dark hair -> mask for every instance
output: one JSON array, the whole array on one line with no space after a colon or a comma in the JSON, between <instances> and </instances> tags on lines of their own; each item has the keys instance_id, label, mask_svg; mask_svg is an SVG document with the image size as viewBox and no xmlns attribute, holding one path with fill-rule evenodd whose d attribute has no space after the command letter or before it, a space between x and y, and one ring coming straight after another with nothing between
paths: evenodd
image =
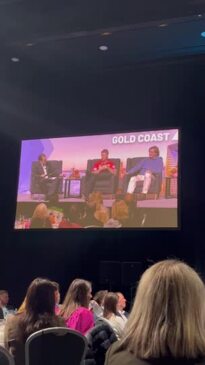
<instances>
[{"instance_id":1,"label":"dark hair","mask_svg":"<svg viewBox=\"0 0 205 365\"><path fill-rule=\"evenodd\" d=\"M38 156L38 160L41 161L42 159L42 157L46 157L47 156L43 153L42 153Z\"/></svg>"},{"instance_id":2,"label":"dark hair","mask_svg":"<svg viewBox=\"0 0 205 365\"><path fill-rule=\"evenodd\" d=\"M158 157L160 153L158 146L157 148L157 146L153 146L149 148L149 152L151 149L155 150L155 152L157 155Z\"/></svg>"},{"instance_id":3,"label":"dark hair","mask_svg":"<svg viewBox=\"0 0 205 365\"><path fill-rule=\"evenodd\" d=\"M105 297L108 292L108 290L102 290L98 291L94 296L93 299L101 306L103 304L104 300Z\"/></svg>"},{"instance_id":4,"label":"dark hair","mask_svg":"<svg viewBox=\"0 0 205 365\"><path fill-rule=\"evenodd\" d=\"M60 315L67 319L72 313L75 310L80 306L82 306L88 308L89 304L89 299L88 294L91 289L91 283L88 281L81 279L75 279L70 285L67 292L65 297L60 311Z\"/></svg>"},{"instance_id":5,"label":"dark hair","mask_svg":"<svg viewBox=\"0 0 205 365\"><path fill-rule=\"evenodd\" d=\"M112 292L108 292L105 296L104 301L104 310L103 315L106 319L108 316L108 315L114 313L116 316L117 312L118 296L116 293Z\"/></svg>"},{"instance_id":6,"label":"dark hair","mask_svg":"<svg viewBox=\"0 0 205 365\"><path fill-rule=\"evenodd\" d=\"M54 285L50 280L41 278L35 278L30 285L27 291L26 298L25 312L22 314L23 318L22 323L22 332L24 341L26 341L27 337L31 334L41 329L55 326L59 326L59 320L55 313L55 293L54 295L56 289Z\"/></svg>"},{"instance_id":7,"label":"dark hair","mask_svg":"<svg viewBox=\"0 0 205 365\"><path fill-rule=\"evenodd\" d=\"M108 149L104 149L100 152L102 153L106 153L109 154L109 153Z\"/></svg>"}]
</instances>

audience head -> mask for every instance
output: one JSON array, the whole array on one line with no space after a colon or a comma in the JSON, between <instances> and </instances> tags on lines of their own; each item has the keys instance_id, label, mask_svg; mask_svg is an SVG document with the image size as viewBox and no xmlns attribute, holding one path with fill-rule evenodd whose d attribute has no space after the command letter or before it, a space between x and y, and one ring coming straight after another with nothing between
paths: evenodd
<instances>
[{"instance_id":1,"label":"audience head","mask_svg":"<svg viewBox=\"0 0 205 365\"><path fill-rule=\"evenodd\" d=\"M118 296L116 293L112 292L109 292L105 295L104 300L104 310L103 315L105 318L109 318L112 314L117 314L117 310Z\"/></svg>"},{"instance_id":2,"label":"audience head","mask_svg":"<svg viewBox=\"0 0 205 365\"><path fill-rule=\"evenodd\" d=\"M158 263L147 269L142 276L138 286L134 303L131 313L128 320L123 341L122 346L131 352L137 357L146 359L170 356L176 358L191 358L195 359L205 355L205 290L203 282L195 271L186 264L176 260L166 260Z\"/></svg>"},{"instance_id":3,"label":"audience head","mask_svg":"<svg viewBox=\"0 0 205 365\"><path fill-rule=\"evenodd\" d=\"M112 218L120 221L127 220L129 217L129 210L127 205L124 200L114 201L112 208Z\"/></svg>"},{"instance_id":4,"label":"audience head","mask_svg":"<svg viewBox=\"0 0 205 365\"><path fill-rule=\"evenodd\" d=\"M53 281L52 283L55 288L55 293L54 291L55 299L55 303L57 306L60 302L60 288L58 283Z\"/></svg>"},{"instance_id":5,"label":"audience head","mask_svg":"<svg viewBox=\"0 0 205 365\"><path fill-rule=\"evenodd\" d=\"M109 220L109 210L106 208L102 206L98 209L97 209L94 215L97 220L104 224Z\"/></svg>"},{"instance_id":6,"label":"audience head","mask_svg":"<svg viewBox=\"0 0 205 365\"><path fill-rule=\"evenodd\" d=\"M79 221L80 217L80 213L79 206L77 204L73 204L70 206L69 213L69 221L73 223L75 223Z\"/></svg>"},{"instance_id":7,"label":"audience head","mask_svg":"<svg viewBox=\"0 0 205 365\"><path fill-rule=\"evenodd\" d=\"M0 304L3 306L7 306L7 305L9 301L9 295L7 290L0 290Z\"/></svg>"},{"instance_id":8,"label":"audience head","mask_svg":"<svg viewBox=\"0 0 205 365\"><path fill-rule=\"evenodd\" d=\"M119 311L123 311L125 309L126 305L126 299L123 294L124 293L119 292L115 293L117 294L118 298L117 310Z\"/></svg>"},{"instance_id":9,"label":"audience head","mask_svg":"<svg viewBox=\"0 0 205 365\"><path fill-rule=\"evenodd\" d=\"M79 307L83 307L88 308L90 300L92 297L91 293L92 291L91 283L88 281L81 279L75 279L70 285L64 300L62 306L60 313L64 318L68 318L73 311Z\"/></svg>"},{"instance_id":10,"label":"audience head","mask_svg":"<svg viewBox=\"0 0 205 365\"><path fill-rule=\"evenodd\" d=\"M44 220L44 219L48 218L48 209L46 205L47 204L41 203L37 205L35 209L33 214L32 219L36 218Z\"/></svg>"},{"instance_id":11,"label":"audience head","mask_svg":"<svg viewBox=\"0 0 205 365\"><path fill-rule=\"evenodd\" d=\"M27 291L25 309L26 313L35 316L40 315L45 313L48 314L52 315L54 314L55 304L55 291L56 289L54 285L50 280L41 278L35 278L37 279L33 280L29 287Z\"/></svg>"},{"instance_id":12,"label":"audience head","mask_svg":"<svg viewBox=\"0 0 205 365\"><path fill-rule=\"evenodd\" d=\"M104 306L104 301L105 295L109 292L106 290L102 290L98 291L94 296L93 299L97 302L99 306Z\"/></svg>"},{"instance_id":13,"label":"audience head","mask_svg":"<svg viewBox=\"0 0 205 365\"><path fill-rule=\"evenodd\" d=\"M159 148L157 146L153 146L149 148L149 157L151 158L155 158L159 156L160 152L159 153Z\"/></svg>"}]
</instances>

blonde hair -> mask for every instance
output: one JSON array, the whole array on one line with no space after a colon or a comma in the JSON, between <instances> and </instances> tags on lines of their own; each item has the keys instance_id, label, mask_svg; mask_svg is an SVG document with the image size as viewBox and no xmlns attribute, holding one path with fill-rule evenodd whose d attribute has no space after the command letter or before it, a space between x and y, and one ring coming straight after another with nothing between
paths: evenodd
<instances>
[{"instance_id":1,"label":"blonde hair","mask_svg":"<svg viewBox=\"0 0 205 365\"><path fill-rule=\"evenodd\" d=\"M26 296L23 301L17 311L18 314L20 314L24 312L26 308Z\"/></svg>"},{"instance_id":2,"label":"blonde hair","mask_svg":"<svg viewBox=\"0 0 205 365\"><path fill-rule=\"evenodd\" d=\"M92 192L89 196L88 201L88 203L92 205L93 204L94 206L94 204L96 205L96 209L100 209L101 205L103 204L103 200L102 193L97 191L96 192Z\"/></svg>"},{"instance_id":3,"label":"blonde hair","mask_svg":"<svg viewBox=\"0 0 205 365\"><path fill-rule=\"evenodd\" d=\"M95 218L101 222L101 223L105 224L109 219L109 209L103 206L102 205L99 209L98 208L94 214Z\"/></svg>"},{"instance_id":4,"label":"blonde hair","mask_svg":"<svg viewBox=\"0 0 205 365\"><path fill-rule=\"evenodd\" d=\"M88 295L91 290L91 283L88 281L81 279L75 279L70 285L67 292L64 300L60 310L59 315L63 317L66 321L74 311L80 306L88 308L90 299Z\"/></svg>"},{"instance_id":5,"label":"blonde hair","mask_svg":"<svg viewBox=\"0 0 205 365\"><path fill-rule=\"evenodd\" d=\"M121 220L128 219L129 215L129 210L127 205L124 200L118 200L120 201L115 201L112 206L112 218L114 219Z\"/></svg>"},{"instance_id":6,"label":"blonde hair","mask_svg":"<svg viewBox=\"0 0 205 365\"><path fill-rule=\"evenodd\" d=\"M48 211L47 206L43 203L41 203L37 205L35 209L32 217L33 219L35 218L46 219L48 216Z\"/></svg>"},{"instance_id":7,"label":"blonde hair","mask_svg":"<svg viewBox=\"0 0 205 365\"><path fill-rule=\"evenodd\" d=\"M144 359L155 358L170 356L176 358L190 358L195 359L199 357L204 357L205 353L205 290L203 282L195 271L186 264L176 260L165 260L154 265L144 272L139 283L133 307L126 326L122 346L132 353L137 357Z\"/></svg>"}]
</instances>

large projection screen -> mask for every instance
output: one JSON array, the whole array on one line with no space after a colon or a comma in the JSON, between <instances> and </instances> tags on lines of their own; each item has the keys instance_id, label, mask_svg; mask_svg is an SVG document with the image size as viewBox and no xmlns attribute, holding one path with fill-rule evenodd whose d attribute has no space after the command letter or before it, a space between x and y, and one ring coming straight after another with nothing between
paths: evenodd
<instances>
[{"instance_id":1,"label":"large projection screen","mask_svg":"<svg viewBox=\"0 0 205 365\"><path fill-rule=\"evenodd\" d=\"M141 131L134 132L98 135L25 140L21 141L21 147L15 223L15 229L85 229L89 228L100 229L113 229L178 228L178 139L179 131L175 128L165 130Z\"/></svg>"}]
</instances>

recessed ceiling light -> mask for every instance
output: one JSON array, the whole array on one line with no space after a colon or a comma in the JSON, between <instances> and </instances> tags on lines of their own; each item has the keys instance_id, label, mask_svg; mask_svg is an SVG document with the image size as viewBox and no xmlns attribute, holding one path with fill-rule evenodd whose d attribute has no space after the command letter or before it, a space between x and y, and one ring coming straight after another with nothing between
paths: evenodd
<instances>
[{"instance_id":1,"label":"recessed ceiling light","mask_svg":"<svg viewBox=\"0 0 205 365\"><path fill-rule=\"evenodd\" d=\"M161 27L167 27L169 25L166 23L162 23L158 26Z\"/></svg>"},{"instance_id":2,"label":"recessed ceiling light","mask_svg":"<svg viewBox=\"0 0 205 365\"><path fill-rule=\"evenodd\" d=\"M12 57L11 60L11 61L16 63L20 61L20 59L16 57Z\"/></svg>"},{"instance_id":3,"label":"recessed ceiling light","mask_svg":"<svg viewBox=\"0 0 205 365\"><path fill-rule=\"evenodd\" d=\"M202 17L202 14L198 14L198 17Z\"/></svg>"},{"instance_id":4,"label":"recessed ceiling light","mask_svg":"<svg viewBox=\"0 0 205 365\"><path fill-rule=\"evenodd\" d=\"M205 37L205 32L204 30L201 34L202 37Z\"/></svg>"},{"instance_id":5,"label":"recessed ceiling light","mask_svg":"<svg viewBox=\"0 0 205 365\"><path fill-rule=\"evenodd\" d=\"M108 50L108 46L104 45L100 46L99 45L99 50L103 51L107 51Z\"/></svg>"},{"instance_id":6,"label":"recessed ceiling light","mask_svg":"<svg viewBox=\"0 0 205 365\"><path fill-rule=\"evenodd\" d=\"M108 36L112 34L111 32L105 32L101 33L101 36Z\"/></svg>"},{"instance_id":7,"label":"recessed ceiling light","mask_svg":"<svg viewBox=\"0 0 205 365\"><path fill-rule=\"evenodd\" d=\"M31 47L35 44L33 43L27 43L26 45L27 47Z\"/></svg>"}]
</instances>

